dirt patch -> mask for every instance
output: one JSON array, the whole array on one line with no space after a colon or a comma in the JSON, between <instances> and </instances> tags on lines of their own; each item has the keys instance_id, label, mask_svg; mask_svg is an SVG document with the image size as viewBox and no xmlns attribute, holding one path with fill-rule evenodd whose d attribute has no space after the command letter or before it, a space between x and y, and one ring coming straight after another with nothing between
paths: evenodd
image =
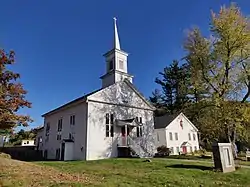
<instances>
[{"instance_id":1,"label":"dirt patch","mask_svg":"<svg viewBox=\"0 0 250 187\"><path fill-rule=\"evenodd\" d=\"M86 184L91 183L91 181L89 177L84 174L73 174L71 173L61 172L53 168L46 166L41 166L31 163L24 162L10 159L2 158L0 158L0 186L23 186L27 187L44 186L59 184L67 186L71 186L71 184Z\"/></svg>"}]
</instances>

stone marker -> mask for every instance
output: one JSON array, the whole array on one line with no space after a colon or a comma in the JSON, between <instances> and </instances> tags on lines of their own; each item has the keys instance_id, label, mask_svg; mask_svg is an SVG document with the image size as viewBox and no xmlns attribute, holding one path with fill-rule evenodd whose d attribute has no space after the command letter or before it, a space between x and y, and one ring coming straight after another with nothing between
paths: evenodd
<instances>
[{"instance_id":1,"label":"stone marker","mask_svg":"<svg viewBox=\"0 0 250 187\"><path fill-rule=\"evenodd\" d=\"M232 172L235 171L235 165L233 156L232 151L232 147L231 143L214 143L213 146L213 157L215 168L220 170L224 173L228 172Z\"/></svg>"}]
</instances>

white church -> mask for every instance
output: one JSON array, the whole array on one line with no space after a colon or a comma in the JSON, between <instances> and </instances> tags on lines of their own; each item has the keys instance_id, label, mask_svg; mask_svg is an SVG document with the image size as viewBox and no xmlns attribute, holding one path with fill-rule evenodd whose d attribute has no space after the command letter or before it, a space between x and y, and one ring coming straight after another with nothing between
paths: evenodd
<instances>
[{"instance_id":1,"label":"white church","mask_svg":"<svg viewBox=\"0 0 250 187\"><path fill-rule=\"evenodd\" d=\"M42 133L43 144L38 148L43 151L44 157L48 159L67 160L94 160L115 157L152 157L156 149L154 143L154 119L153 114L155 109L147 100L136 88L133 84L133 76L128 74L127 63L128 52L121 50L116 22L114 17L114 44L113 49L104 54L106 66L106 73L101 77L102 83L101 88L61 106L42 115L44 118L44 129Z\"/></svg>"}]
</instances>

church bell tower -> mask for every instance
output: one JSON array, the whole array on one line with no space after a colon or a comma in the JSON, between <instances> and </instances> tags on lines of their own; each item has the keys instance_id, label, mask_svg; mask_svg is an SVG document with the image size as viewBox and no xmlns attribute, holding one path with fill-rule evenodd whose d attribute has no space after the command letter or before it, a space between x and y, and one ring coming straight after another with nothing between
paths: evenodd
<instances>
[{"instance_id":1,"label":"church bell tower","mask_svg":"<svg viewBox=\"0 0 250 187\"><path fill-rule=\"evenodd\" d=\"M105 57L106 61L106 73L101 77L100 77L102 80L102 86L103 88L111 85L116 83L117 82L121 81L126 78L132 83L132 80L133 76L129 75L128 72L127 60L128 54L127 52L121 50L118 32L117 25L117 20L118 19L114 18L114 34L113 39L114 43L113 45L113 49L112 49L103 55Z\"/></svg>"}]
</instances>

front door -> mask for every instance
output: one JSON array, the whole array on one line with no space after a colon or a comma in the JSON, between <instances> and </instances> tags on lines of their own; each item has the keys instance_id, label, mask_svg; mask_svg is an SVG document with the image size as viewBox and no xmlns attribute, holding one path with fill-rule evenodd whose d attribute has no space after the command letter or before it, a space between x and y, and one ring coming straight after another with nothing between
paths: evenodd
<instances>
[{"instance_id":1,"label":"front door","mask_svg":"<svg viewBox=\"0 0 250 187\"><path fill-rule=\"evenodd\" d=\"M185 146L182 147L182 151L185 155L187 152L187 147Z\"/></svg>"},{"instance_id":2,"label":"front door","mask_svg":"<svg viewBox=\"0 0 250 187\"><path fill-rule=\"evenodd\" d=\"M64 161L65 147L65 142L63 142L61 146L61 160Z\"/></svg>"},{"instance_id":3,"label":"front door","mask_svg":"<svg viewBox=\"0 0 250 187\"><path fill-rule=\"evenodd\" d=\"M127 125L127 135L126 133L125 126L123 126L122 125L121 130L122 137L124 137L128 135L129 135L130 131L129 127Z\"/></svg>"},{"instance_id":4,"label":"front door","mask_svg":"<svg viewBox=\"0 0 250 187\"><path fill-rule=\"evenodd\" d=\"M129 134L129 130L128 126L123 126L121 128L121 134L122 138L121 136L122 140L122 144L123 146L127 146L127 135ZM127 127L127 129L125 128Z\"/></svg>"}]
</instances>

